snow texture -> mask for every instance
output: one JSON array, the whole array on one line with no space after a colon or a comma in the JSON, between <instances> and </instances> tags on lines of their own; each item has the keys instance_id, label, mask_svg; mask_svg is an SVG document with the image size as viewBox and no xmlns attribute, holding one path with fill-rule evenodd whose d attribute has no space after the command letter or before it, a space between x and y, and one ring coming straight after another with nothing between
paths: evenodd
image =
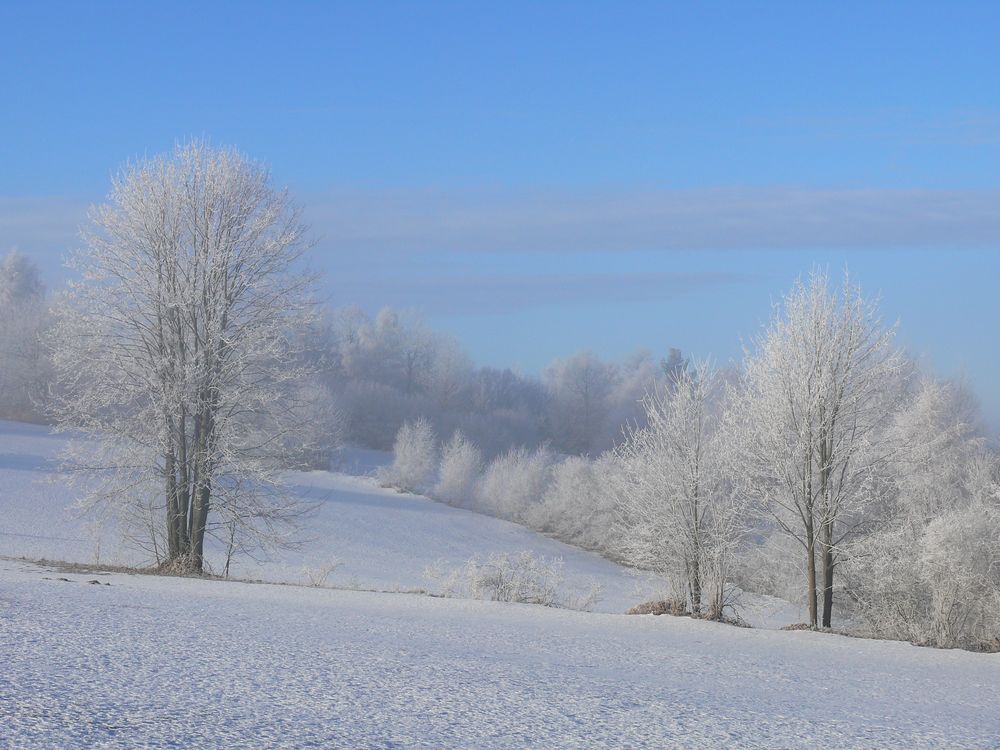
<instances>
[{"instance_id":1,"label":"snow texture","mask_svg":"<svg viewBox=\"0 0 1000 750\"><path fill-rule=\"evenodd\" d=\"M750 630L683 618L593 614L526 605L147 576L72 574L7 559L0 562L0 746L80 748L527 747L996 748L1000 731L1000 656L917 648L900 642L868 641L815 633Z\"/></svg>"},{"instance_id":2,"label":"snow texture","mask_svg":"<svg viewBox=\"0 0 1000 750\"><path fill-rule=\"evenodd\" d=\"M358 591L102 573L71 573L10 558L19 556L107 563L138 561L108 527L93 530L70 510L73 492L52 477L53 460L66 439L39 427L0 422L0 675L0 748L602 747L673 747L1000 748L1000 657L813 633L751 630L682 618L575 612L544 607ZM599 580L606 593L597 609L617 614L649 593L636 588L653 586L618 565L503 521L379 487L368 477L310 471L290 476L296 493L319 503L303 549L257 563L243 562L235 574L281 581L303 580L302 567L339 558L328 584L387 590L426 588L425 568L439 560L457 567L474 555L525 551L563 559L569 586ZM801 619L791 605L758 596L743 611L751 621L772 627Z\"/></svg>"}]
</instances>

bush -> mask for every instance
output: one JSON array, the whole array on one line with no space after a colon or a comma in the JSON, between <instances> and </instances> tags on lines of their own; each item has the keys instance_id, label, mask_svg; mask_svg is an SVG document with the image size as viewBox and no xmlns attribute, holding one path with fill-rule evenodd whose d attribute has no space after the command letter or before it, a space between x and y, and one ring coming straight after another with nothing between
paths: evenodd
<instances>
[{"instance_id":1,"label":"bush","mask_svg":"<svg viewBox=\"0 0 1000 750\"><path fill-rule=\"evenodd\" d=\"M600 597L600 586L594 582L586 593L564 591L563 563L561 559L550 560L526 550L514 555L492 554L483 563L474 557L460 568L448 571L439 564L426 571L426 576L436 583L443 596L543 605L582 610L589 610Z\"/></svg>"},{"instance_id":2,"label":"bush","mask_svg":"<svg viewBox=\"0 0 1000 750\"><path fill-rule=\"evenodd\" d=\"M481 509L498 516L523 524L527 521L531 507L540 502L550 480L552 456L545 447L533 452L521 447L509 451L496 458L488 467L477 488L477 501Z\"/></svg>"},{"instance_id":3,"label":"bush","mask_svg":"<svg viewBox=\"0 0 1000 750\"><path fill-rule=\"evenodd\" d=\"M606 454L594 460L574 456L568 457L550 467L550 478L540 502L531 507L527 515L527 522L534 528L553 535L563 541L581 547L612 553L616 546L614 542L615 520L614 496L609 485L616 467L611 454Z\"/></svg>"},{"instance_id":4,"label":"bush","mask_svg":"<svg viewBox=\"0 0 1000 750\"><path fill-rule=\"evenodd\" d=\"M314 565L305 565L303 568L303 574L309 587L322 588L326 587L329 576L333 574L340 565L340 561L335 559Z\"/></svg>"},{"instance_id":5,"label":"bush","mask_svg":"<svg viewBox=\"0 0 1000 750\"><path fill-rule=\"evenodd\" d=\"M404 423L397 434L394 447L394 459L392 464L379 470L376 475L379 482L382 486L395 488L405 492L426 492L432 485L436 467L437 446L435 433L427 420L420 419Z\"/></svg>"},{"instance_id":6,"label":"bush","mask_svg":"<svg viewBox=\"0 0 1000 750\"><path fill-rule=\"evenodd\" d=\"M466 505L471 500L482 466L482 456L477 446L470 442L460 431L456 430L451 439L442 451L438 482L434 490L434 497L453 505Z\"/></svg>"}]
</instances>

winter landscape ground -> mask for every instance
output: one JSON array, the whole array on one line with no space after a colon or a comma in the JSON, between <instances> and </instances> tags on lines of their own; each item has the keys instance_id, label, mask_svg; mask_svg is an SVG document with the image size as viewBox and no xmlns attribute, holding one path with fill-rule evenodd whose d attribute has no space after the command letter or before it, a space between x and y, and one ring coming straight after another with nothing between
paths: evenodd
<instances>
[{"instance_id":1,"label":"winter landscape ground","mask_svg":"<svg viewBox=\"0 0 1000 750\"><path fill-rule=\"evenodd\" d=\"M72 493L50 477L62 438L40 427L0 424L0 663L0 747L69 747L808 747L1000 747L1000 656L919 648L903 643L767 629L796 619L796 610L748 600L745 612L755 630L674 617L626 616L620 612L652 591L652 582L589 553L560 544L514 524L382 489L366 478L318 471L293 477L300 492L321 502L303 549L238 569L243 576L301 583L303 566L334 557L343 561L328 583L380 592L70 570L14 558L48 558L93 563L97 539L68 507ZM434 587L423 571L439 559L458 566L474 554L525 550L563 558L568 586L599 580L605 593L593 612L384 592ZM106 532L100 545L103 564L140 562ZM355 471L370 468L378 455L350 460Z\"/></svg>"},{"instance_id":2,"label":"winter landscape ground","mask_svg":"<svg viewBox=\"0 0 1000 750\"><path fill-rule=\"evenodd\" d=\"M6 747L692 747L997 748L1000 734L1000 657L811 633L752 630L679 618L585 613L514 604L144 576L75 574L7 559L0 562L0 618L5 668L0 675L1 744Z\"/></svg>"}]
</instances>

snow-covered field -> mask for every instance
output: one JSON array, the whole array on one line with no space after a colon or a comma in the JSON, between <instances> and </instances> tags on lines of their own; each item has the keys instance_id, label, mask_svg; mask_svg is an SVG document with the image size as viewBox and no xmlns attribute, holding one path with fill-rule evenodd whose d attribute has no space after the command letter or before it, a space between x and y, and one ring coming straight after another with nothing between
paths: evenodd
<instances>
[{"instance_id":1,"label":"snow-covered field","mask_svg":"<svg viewBox=\"0 0 1000 750\"><path fill-rule=\"evenodd\" d=\"M303 520L301 549L279 551L262 560L237 559L232 568L232 576L281 582L305 582L304 568L317 569L334 560L340 564L326 582L332 586L393 591L435 588L435 581L426 574L435 564L446 570L458 568L475 556L484 558L493 553L516 553L526 550L545 557L562 559L567 591L585 593L593 580L603 591L595 610L619 612L655 594L655 583L593 554L545 537L516 524L377 486L370 477L327 472L297 472L289 475L294 494L317 504L316 513ZM150 562L122 542L114 526L97 526L73 510L74 492L59 480L53 481L54 461L67 439L42 427L0 421L0 556L108 564L141 564ZM376 452L352 451L342 458L345 468L369 472L380 460ZM208 553L211 568L222 570L221 550Z\"/></svg>"},{"instance_id":2,"label":"snow-covered field","mask_svg":"<svg viewBox=\"0 0 1000 750\"><path fill-rule=\"evenodd\" d=\"M302 549L259 562L242 562L236 575L300 583L303 567L340 559L329 589L118 574L70 573L11 558L22 557L110 563L143 562L107 528L92 528L72 510L73 492L52 477L54 458L66 439L41 428L0 422L0 748L183 747L709 747L1000 748L1000 657L803 632L752 630L678 618L617 614L648 595L656 584L590 553L567 546L507 522L379 488L367 477L321 472L292 474L295 492L319 504ZM563 559L568 587L600 581L605 593L594 613L360 590L401 591L434 587L424 571L438 560L457 568L472 556L525 550ZM796 621L796 608L754 599L743 612L760 625ZM382 457L372 452L346 456L356 472L371 469Z\"/></svg>"},{"instance_id":3,"label":"snow-covered field","mask_svg":"<svg viewBox=\"0 0 1000 750\"><path fill-rule=\"evenodd\" d=\"M1000 656L922 649L901 643L868 641L804 632L750 630L678 618L585 613L522 605L363 592L125 575L70 574L0 559L0 746L7 748L608 747L996 748L1000 743Z\"/></svg>"}]
</instances>

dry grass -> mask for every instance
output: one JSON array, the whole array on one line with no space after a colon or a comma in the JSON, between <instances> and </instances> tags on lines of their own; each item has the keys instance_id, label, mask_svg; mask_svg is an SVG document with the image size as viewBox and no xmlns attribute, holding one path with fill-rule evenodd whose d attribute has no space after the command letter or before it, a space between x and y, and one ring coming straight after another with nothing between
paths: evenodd
<instances>
[{"instance_id":1,"label":"dry grass","mask_svg":"<svg viewBox=\"0 0 1000 750\"><path fill-rule=\"evenodd\" d=\"M625 613L628 615L643 615L647 614L658 615L663 615L686 616L689 614L686 609L684 603L676 600L655 600L642 603L631 608Z\"/></svg>"},{"instance_id":2,"label":"dry grass","mask_svg":"<svg viewBox=\"0 0 1000 750\"><path fill-rule=\"evenodd\" d=\"M743 628L750 628L749 623L737 616L733 617L724 615L720 617L708 611L695 615L688 611L684 602L677 600L654 600L637 605L627 610L626 615L667 615L719 622Z\"/></svg>"}]
</instances>

